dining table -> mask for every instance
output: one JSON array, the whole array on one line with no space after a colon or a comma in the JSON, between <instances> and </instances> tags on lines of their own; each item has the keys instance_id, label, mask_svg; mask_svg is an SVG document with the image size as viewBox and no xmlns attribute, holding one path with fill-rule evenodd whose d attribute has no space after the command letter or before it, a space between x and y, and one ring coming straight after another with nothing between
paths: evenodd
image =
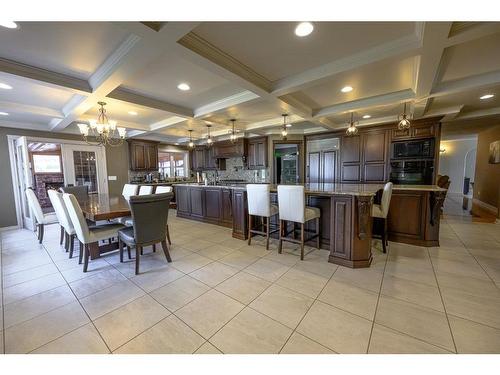
<instances>
[{"instance_id":1,"label":"dining table","mask_svg":"<svg viewBox=\"0 0 500 375\"><path fill-rule=\"evenodd\" d=\"M131 216L131 212L129 203L127 199L121 195L99 194L90 194L87 196L79 199L77 198L85 218L96 223L99 221L107 221L121 217ZM101 254L116 250L118 249L118 241L107 241L109 242L98 244L93 244L89 247L90 257L92 259L100 258Z\"/></svg>"}]
</instances>

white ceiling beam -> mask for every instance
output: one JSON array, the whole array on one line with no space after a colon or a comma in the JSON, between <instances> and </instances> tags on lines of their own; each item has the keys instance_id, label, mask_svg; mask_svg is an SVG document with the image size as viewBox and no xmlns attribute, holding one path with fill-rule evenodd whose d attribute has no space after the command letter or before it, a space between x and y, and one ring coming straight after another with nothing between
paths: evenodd
<instances>
[{"instance_id":1,"label":"white ceiling beam","mask_svg":"<svg viewBox=\"0 0 500 375\"><path fill-rule=\"evenodd\" d=\"M500 107L497 107L488 109L480 110L462 113L454 118L457 120L461 120L477 118L500 115Z\"/></svg>"},{"instance_id":2,"label":"white ceiling beam","mask_svg":"<svg viewBox=\"0 0 500 375\"><path fill-rule=\"evenodd\" d=\"M51 108L37 106L18 103L14 102L4 101L0 101L0 111L11 113L16 113L21 114L28 113L41 116L55 118L63 118L64 116L62 112Z\"/></svg>"},{"instance_id":3,"label":"white ceiling beam","mask_svg":"<svg viewBox=\"0 0 500 375\"><path fill-rule=\"evenodd\" d=\"M313 115L313 117L317 117L330 116L335 114L358 110L360 109L373 107L386 105L396 103L400 103L409 100L414 99L415 93L410 89L384 94L347 102L337 104L319 109Z\"/></svg>"},{"instance_id":4,"label":"white ceiling beam","mask_svg":"<svg viewBox=\"0 0 500 375\"><path fill-rule=\"evenodd\" d=\"M172 116L168 118L154 123L149 126L151 132L152 131L157 131L161 129L170 127L182 122L186 121L186 118L181 117L177 116Z\"/></svg>"},{"instance_id":5,"label":"white ceiling beam","mask_svg":"<svg viewBox=\"0 0 500 375\"><path fill-rule=\"evenodd\" d=\"M455 105L457 106L452 106L427 112L424 117L427 118L427 117L444 116L441 120L441 122L451 121L457 117L461 111L463 109L464 105Z\"/></svg>"},{"instance_id":6,"label":"white ceiling beam","mask_svg":"<svg viewBox=\"0 0 500 375\"><path fill-rule=\"evenodd\" d=\"M298 91L318 84L334 75L357 68L365 65L390 58L402 58L415 55L422 45L421 34L421 24L417 21L415 31L413 34L402 37L393 41L381 44L363 51L318 67L310 69L296 75L284 78L275 82L272 88L272 94L278 96Z\"/></svg>"},{"instance_id":7,"label":"white ceiling beam","mask_svg":"<svg viewBox=\"0 0 500 375\"><path fill-rule=\"evenodd\" d=\"M36 130L41 131L47 131L49 130L47 125L45 124L38 124L30 122L30 123L21 122L6 120L1 120L0 118L0 127L12 128L19 129Z\"/></svg>"},{"instance_id":8,"label":"white ceiling beam","mask_svg":"<svg viewBox=\"0 0 500 375\"><path fill-rule=\"evenodd\" d=\"M135 34L131 34L121 44L91 76L89 82L93 89L92 94L87 97L84 101L74 106L67 116L52 128L53 131L59 131L64 129L95 105L123 83L128 78L142 69L165 52L170 46L196 26L196 23L182 22L167 23L159 32L153 32L151 38L147 38L141 37ZM161 38L162 43L158 43L158 38Z\"/></svg>"},{"instance_id":9,"label":"white ceiling beam","mask_svg":"<svg viewBox=\"0 0 500 375\"><path fill-rule=\"evenodd\" d=\"M430 97L437 97L465 91L476 88L494 86L500 84L500 70L491 72L480 74L459 79L445 82L441 83L434 88L431 93Z\"/></svg>"},{"instance_id":10,"label":"white ceiling beam","mask_svg":"<svg viewBox=\"0 0 500 375\"><path fill-rule=\"evenodd\" d=\"M447 39L446 43L446 47L447 47L464 43L474 40L496 33L500 32L500 23L496 22L481 22L451 36Z\"/></svg>"},{"instance_id":11,"label":"white ceiling beam","mask_svg":"<svg viewBox=\"0 0 500 375\"><path fill-rule=\"evenodd\" d=\"M197 108L194 111L194 117L197 118L212 114L225 109L231 107L244 103L250 102L256 99L260 99L260 96L249 90L246 90L241 92L222 99Z\"/></svg>"},{"instance_id":12,"label":"white ceiling beam","mask_svg":"<svg viewBox=\"0 0 500 375\"><path fill-rule=\"evenodd\" d=\"M0 58L0 71L13 75L36 81L41 84L47 85L53 88L62 88L70 90L80 94L87 94L92 92L92 88L86 80L59 73L36 67L3 58Z\"/></svg>"}]
</instances>

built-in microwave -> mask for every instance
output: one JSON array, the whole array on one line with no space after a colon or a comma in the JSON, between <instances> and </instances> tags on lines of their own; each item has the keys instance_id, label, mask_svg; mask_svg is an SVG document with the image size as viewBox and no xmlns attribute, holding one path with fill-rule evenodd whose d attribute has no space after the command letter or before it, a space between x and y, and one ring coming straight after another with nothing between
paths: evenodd
<instances>
[{"instance_id":1,"label":"built-in microwave","mask_svg":"<svg viewBox=\"0 0 500 375\"><path fill-rule=\"evenodd\" d=\"M435 144L433 137L428 139L393 142L391 146L391 159L404 159L413 158L411 159L420 158L433 158L435 149L434 150Z\"/></svg>"}]
</instances>

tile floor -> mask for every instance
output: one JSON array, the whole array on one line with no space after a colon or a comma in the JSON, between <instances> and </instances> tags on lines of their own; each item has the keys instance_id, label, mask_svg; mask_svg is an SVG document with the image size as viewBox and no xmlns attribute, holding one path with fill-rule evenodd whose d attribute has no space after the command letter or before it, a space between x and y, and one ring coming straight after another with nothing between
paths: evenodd
<instances>
[{"instance_id":1,"label":"tile floor","mask_svg":"<svg viewBox=\"0 0 500 375\"><path fill-rule=\"evenodd\" d=\"M441 248L426 248L390 243L388 255L381 254L379 241L374 241L374 261L371 268L355 270L327 263L328 252L309 249L304 262L299 261L296 248L286 245L284 254L278 255L274 240L268 252L257 238L249 248L245 242L232 238L229 229L172 217L170 226L173 242L172 251L173 263L167 265L162 253L153 253L148 248L142 259L141 274L135 277L133 260L121 264L117 254L110 254L90 263L90 271L84 275L76 257L69 259L58 243L58 226L48 226L44 245L38 245L34 234L26 230L1 232L1 277L0 351L6 353L500 353L500 224L473 223L466 215L447 215L441 222Z\"/></svg>"}]
</instances>

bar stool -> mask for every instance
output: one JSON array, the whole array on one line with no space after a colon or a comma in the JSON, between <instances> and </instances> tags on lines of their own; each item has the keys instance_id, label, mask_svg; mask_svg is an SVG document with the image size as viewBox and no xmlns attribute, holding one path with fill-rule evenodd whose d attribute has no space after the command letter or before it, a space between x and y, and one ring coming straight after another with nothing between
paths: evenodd
<instances>
[{"instance_id":1,"label":"bar stool","mask_svg":"<svg viewBox=\"0 0 500 375\"><path fill-rule=\"evenodd\" d=\"M132 195L137 195L138 185L130 184L124 184L122 191L122 195L128 200Z\"/></svg>"},{"instance_id":2,"label":"bar stool","mask_svg":"<svg viewBox=\"0 0 500 375\"><path fill-rule=\"evenodd\" d=\"M373 233L381 237L383 249L383 253L386 253L386 247L388 243L387 234L387 217L391 199L393 186L392 182L387 182L384 187L383 190L380 204L373 204L372 209L372 217L374 218L373 225Z\"/></svg>"},{"instance_id":3,"label":"bar stool","mask_svg":"<svg viewBox=\"0 0 500 375\"><path fill-rule=\"evenodd\" d=\"M270 232L270 217L278 214L278 207L270 202L270 184L247 184L246 187L247 192L248 210L248 245L251 245L252 234L262 235L266 237L266 250L269 250L269 242L270 234L278 231L278 228ZM266 232L252 229L253 216L258 216L263 218L262 226L265 231Z\"/></svg>"},{"instance_id":4,"label":"bar stool","mask_svg":"<svg viewBox=\"0 0 500 375\"><path fill-rule=\"evenodd\" d=\"M316 243L318 250L320 247L320 208L305 206L305 191L304 186L286 185L278 185L278 201L279 207L280 229L279 245L278 252L282 254L282 242L284 241L301 244L301 254L300 259L304 260L305 227L305 223L311 220L315 220L316 231L314 233L308 240L316 238ZM300 241L294 238L286 237L286 227L283 223L289 221L296 223L301 223L301 231ZM295 228L293 232L295 235Z\"/></svg>"}]
</instances>

